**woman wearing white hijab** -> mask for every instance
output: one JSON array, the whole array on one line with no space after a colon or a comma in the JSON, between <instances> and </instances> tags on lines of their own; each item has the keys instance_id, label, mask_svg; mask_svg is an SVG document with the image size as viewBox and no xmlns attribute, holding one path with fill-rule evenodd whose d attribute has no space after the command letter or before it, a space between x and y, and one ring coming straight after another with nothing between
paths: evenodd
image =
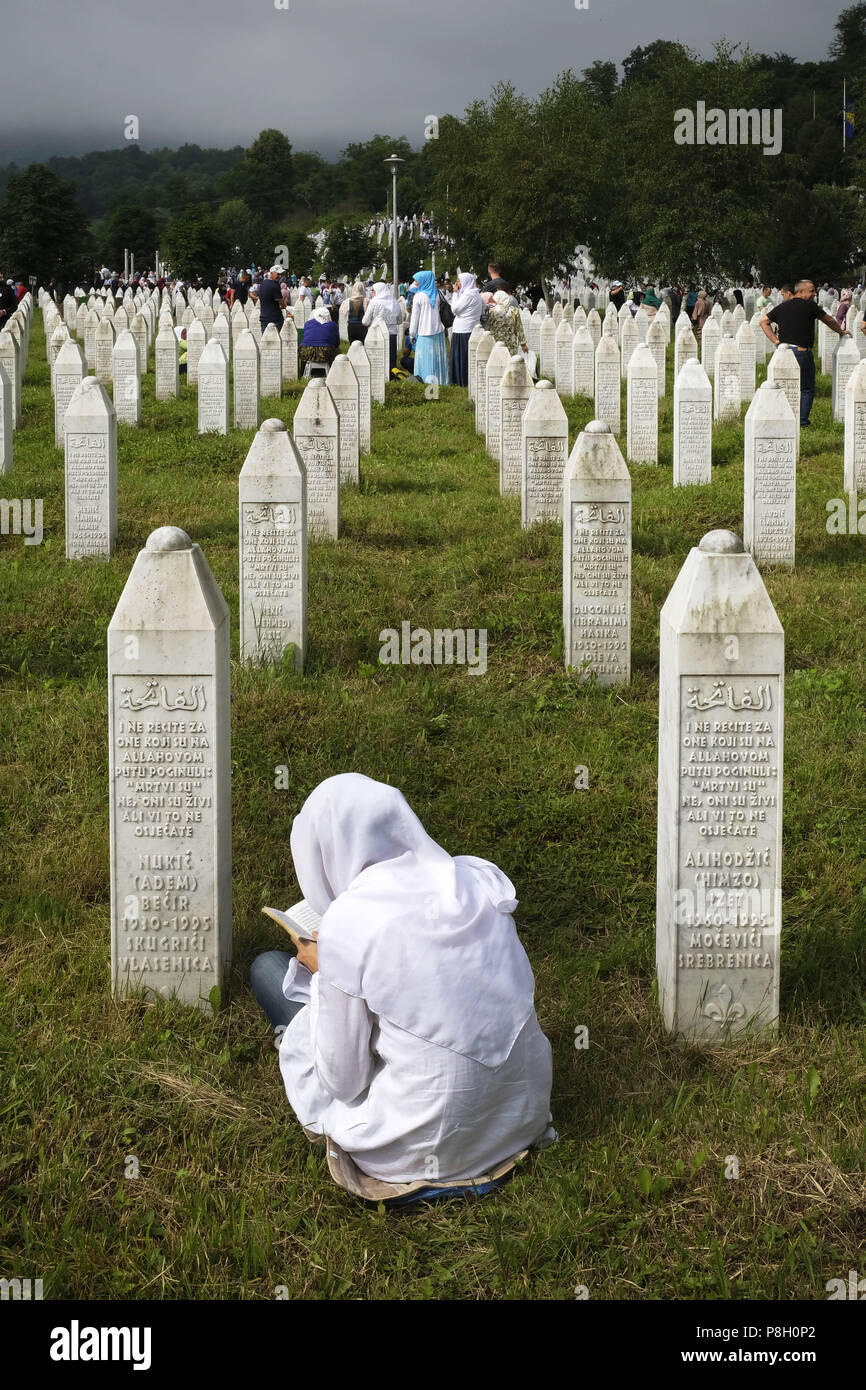
<instances>
[{"instance_id":1,"label":"woman wearing white hijab","mask_svg":"<svg viewBox=\"0 0 866 1390\"><path fill-rule=\"evenodd\" d=\"M452 299L451 306L454 317L451 336L450 367L452 385L468 387L468 344L471 333L480 320L484 307L474 274L460 271L456 283L456 291Z\"/></svg>"},{"instance_id":2,"label":"woman wearing white hijab","mask_svg":"<svg viewBox=\"0 0 866 1390\"><path fill-rule=\"evenodd\" d=\"M333 1176L365 1197L379 1183L379 1198L426 1186L466 1184L502 1173L533 1144L549 1141L551 1051L534 1013L534 978L511 915L516 905L513 885L495 865L471 856L452 857L432 840L397 789L353 773L327 778L308 798L292 826L291 848L301 892L322 919L316 948L302 948L282 980L285 1027L278 1053L289 1102L309 1135L325 1135ZM274 1022L273 959L283 953L270 952L253 963L254 992Z\"/></svg>"},{"instance_id":3,"label":"woman wearing white hijab","mask_svg":"<svg viewBox=\"0 0 866 1390\"><path fill-rule=\"evenodd\" d=\"M393 294L391 285L380 281L372 286L373 297L368 303L363 318L364 327L370 327L376 319L381 319L389 333L389 348L390 352L389 371L396 367L397 353L397 336L402 314L400 306Z\"/></svg>"},{"instance_id":4,"label":"woman wearing white hijab","mask_svg":"<svg viewBox=\"0 0 866 1390\"><path fill-rule=\"evenodd\" d=\"M328 307L324 306L313 310L305 324L299 354L299 368L303 369L309 361L331 364L339 350L339 329Z\"/></svg>"}]
</instances>

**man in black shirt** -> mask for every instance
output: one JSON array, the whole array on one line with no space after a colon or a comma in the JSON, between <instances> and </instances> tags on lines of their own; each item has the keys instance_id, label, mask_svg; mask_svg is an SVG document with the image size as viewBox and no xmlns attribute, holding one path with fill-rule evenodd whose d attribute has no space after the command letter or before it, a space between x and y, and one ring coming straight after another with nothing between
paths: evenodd
<instances>
[{"instance_id":1,"label":"man in black shirt","mask_svg":"<svg viewBox=\"0 0 866 1390\"><path fill-rule=\"evenodd\" d=\"M801 377L800 428L810 425L809 418L815 392L815 365L813 351L815 321L822 321L841 337L850 336L834 319L820 308L816 301L816 288L811 280L798 280L793 297L777 305L762 316L760 325L765 335L776 346L784 342L791 347L799 364Z\"/></svg>"},{"instance_id":2,"label":"man in black shirt","mask_svg":"<svg viewBox=\"0 0 866 1390\"><path fill-rule=\"evenodd\" d=\"M501 277L501 269L498 263L491 262L488 266L488 274L489 278L482 288L482 293L495 293L502 290L509 294L513 293L511 285Z\"/></svg>"},{"instance_id":3,"label":"man in black shirt","mask_svg":"<svg viewBox=\"0 0 866 1390\"><path fill-rule=\"evenodd\" d=\"M274 323L281 330L284 320L283 309L288 300L279 283L281 268L277 266L272 266L266 278L256 287L255 291L250 290L251 298L258 301L262 331L269 324Z\"/></svg>"}]
</instances>

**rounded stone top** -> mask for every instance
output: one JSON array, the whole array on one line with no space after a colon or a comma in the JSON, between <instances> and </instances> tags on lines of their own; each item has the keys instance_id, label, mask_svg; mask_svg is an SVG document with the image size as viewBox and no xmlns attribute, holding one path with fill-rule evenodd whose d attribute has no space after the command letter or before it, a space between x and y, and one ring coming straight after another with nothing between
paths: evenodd
<instances>
[{"instance_id":1,"label":"rounded stone top","mask_svg":"<svg viewBox=\"0 0 866 1390\"><path fill-rule=\"evenodd\" d=\"M273 432L286 431L287 427L284 421L274 416L263 421L260 427L261 431Z\"/></svg>"},{"instance_id":2,"label":"rounded stone top","mask_svg":"<svg viewBox=\"0 0 866 1390\"><path fill-rule=\"evenodd\" d=\"M92 392L101 390L101 384L95 376L87 376L82 379L80 383L79 390L84 391Z\"/></svg>"},{"instance_id":3,"label":"rounded stone top","mask_svg":"<svg viewBox=\"0 0 866 1390\"><path fill-rule=\"evenodd\" d=\"M725 529L716 529L704 535L698 547L703 553L718 554L741 554L746 552L742 539L732 531Z\"/></svg>"},{"instance_id":4,"label":"rounded stone top","mask_svg":"<svg viewBox=\"0 0 866 1390\"><path fill-rule=\"evenodd\" d=\"M154 552L165 552L190 549L193 543L188 534L179 527L171 526L164 526L153 531L148 537L146 543L146 550Z\"/></svg>"},{"instance_id":5,"label":"rounded stone top","mask_svg":"<svg viewBox=\"0 0 866 1390\"><path fill-rule=\"evenodd\" d=\"M584 429L584 433L597 434L608 434L611 432L609 423L605 421L596 419L589 422Z\"/></svg>"},{"instance_id":6,"label":"rounded stone top","mask_svg":"<svg viewBox=\"0 0 866 1390\"><path fill-rule=\"evenodd\" d=\"M543 389L554 390L553 385L548 379L541 379L536 384L536 389L545 390Z\"/></svg>"}]
</instances>

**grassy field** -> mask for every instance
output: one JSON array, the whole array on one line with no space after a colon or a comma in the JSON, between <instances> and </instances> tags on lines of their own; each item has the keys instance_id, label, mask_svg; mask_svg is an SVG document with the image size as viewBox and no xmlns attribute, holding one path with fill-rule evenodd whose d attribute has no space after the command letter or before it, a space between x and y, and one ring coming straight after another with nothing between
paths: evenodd
<instances>
[{"instance_id":1,"label":"grassy field","mask_svg":"<svg viewBox=\"0 0 866 1390\"><path fill-rule=\"evenodd\" d=\"M572 1299L581 1285L593 1299L825 1299L825 1282L863 1264L866 1041L866 595L862 538L827 534L825 502L842 494L842 428L831 423L826 377L801 446L795 572L764 574L787 637L781 1023L778 1039L702 1054L665 1038L654 997L654 907L659 610L691 545L718 525L742 532L742 424L717 431L712 485L675 491L671 484L672 381L662 407L660 467L634 467L633 682L611 692L580 685L562 669L560 527L521 531L519 501L499 498L498 471L477 439L464 391L449 387L433 402L415 382L389 386L386 406L373 408L373 447L359 487L345 490L341 540L310 546L309 657L305 676L233 667L234 964L222 1010L208 1017L176 1004L114 1003L110 997L106 627L137 552L155 526L179 524L201 545L233 614L233 658L237 652L237 476L254 432L197 438L194 394L184 382L180 401L156 402L146 377L141 430L119 426L119 540L110 563L64 559L63 454L56 450L40 314L35 319L13 472L0 483L5 496L45 498L45 542L29 548L15 535L0 540L0 720L2 759L0 1042L2 1048L0 1274L44 1278L45 1297L265 1299L283 1284L295 1299ZM250 960L285 937L258 910L296 893L288 839L293 816L321 778L350 769L399 785L431 834L451 852L491 857L518 885L518 928L536 972L538 1016L555 1049L553 1119L562 1137L492 1200L396 1213L357 1204L333 1184L288 1109L269 1032L247 986ZM488 629L488 672L378 665L379 630L412 626ZM263 409L291 423L300 387ZM572 445L593 406L569 400ZM274 768L289 766L290 790L274 790ZM573 788L577 764L589 768L589 790ZM576 1026L589 1027L589 1050L574 1049ZM140 1177L123 1177L128 1154L138 1157ZM725 1178L728 1155L739 1159L739 1179Z\"/></svg>"}]
</instances>

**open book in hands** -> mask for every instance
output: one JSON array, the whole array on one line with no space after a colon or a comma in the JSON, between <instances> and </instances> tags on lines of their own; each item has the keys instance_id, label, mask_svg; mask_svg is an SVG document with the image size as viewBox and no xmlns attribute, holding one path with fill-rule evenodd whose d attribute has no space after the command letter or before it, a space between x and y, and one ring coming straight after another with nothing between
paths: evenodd
<instances>
[{"instance_id":1,"label":"open book in hands","mask_svg":"<svg viewBox=\"0 0 866 1390\"><path fill-rule=\"evenodd\" d=\"M296 946L303 941L314 942L322 919L304 898L302 900L285 911L269 907L263 907L262 912L281 925L290 936Z\"/></svg>"}]
</instances>

